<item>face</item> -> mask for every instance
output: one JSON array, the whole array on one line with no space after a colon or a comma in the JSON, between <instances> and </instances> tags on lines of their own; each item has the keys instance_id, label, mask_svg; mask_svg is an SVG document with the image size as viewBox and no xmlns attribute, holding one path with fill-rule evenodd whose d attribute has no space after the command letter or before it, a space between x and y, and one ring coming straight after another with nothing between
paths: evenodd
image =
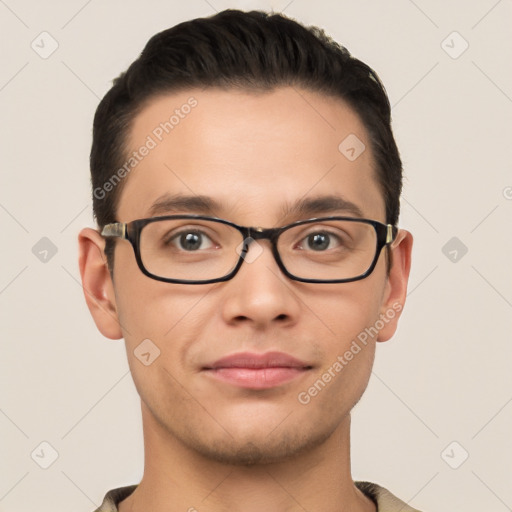
<instances>
[{"instance_id":1,"label":"face","mask_svg":"<svg viewBox=\"0 0 512 512\"><path fill-rule=\"evenodd\" d=\"M129 241L117 240L113 284L102 270L102 278L87 284L87 258L83 249L81 266L85 284L98 291L98 302L104 301L108 314L89 303L99 329L109 338L124 337L131 371L143 404L144 421L153 423L167 436L211 459L240 465L281 460L317 446L348 422L349 412L362 395L370 375L377 340L384 341L393 334L405 294L409 263L410 235L402 230L393 246L393 266L388 277L384 250L372 274L361 281L338 284L299 283L284 276L273 258L268 240L257 241L262 251L251 263L246 261L232 281L198 285L164 283L148 278L139 270ZM284 87L266 94L215 90L191 90L153 99L136 118L129 138L133 151L147 143L149 135L157 143L129 174L121 194L117 217L122 223L155 215L196 213L219 217L243 226L276 227L307 218L335 215L356 216L352 208L286 214L286 208L300 200L334 196L354 204L365 218L385 222L385 205L377 181L367 132L356 114L340 100L303 90ZM278 352L296 360L294 367L259 371L258 378L245 379L250 369L211 370L221 358L243 353L258 356ZM151 209L166 196L206 196L216 202L207 212L181 203L177 208ZM352 133L367 147L355 160L338 150L341 142ZM192 96L198 102L193 108L181 109L180 121L168 132L156 129ZM154 356L159 349L160 355L147 366L137 358L142 346Z\"/></svg>"}]
</instances>

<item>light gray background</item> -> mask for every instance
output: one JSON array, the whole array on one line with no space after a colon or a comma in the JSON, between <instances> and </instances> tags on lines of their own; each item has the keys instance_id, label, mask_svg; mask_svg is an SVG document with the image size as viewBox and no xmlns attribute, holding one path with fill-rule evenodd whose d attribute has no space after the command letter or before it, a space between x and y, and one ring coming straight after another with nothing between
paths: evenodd
<instances>
[{"instance_id":1,"label":"light gray background","mask_svg":"<svg viewBox=\"0 0 512 512\"><path fill-rule=\"evenodd\" d=\"M452 1L400 0L385 1L220 1L42 1L0 0L1 64L0 68L1 148L0 219L3 239L0 272L1 343L0 366L0 511L90 511L100 504L107 489L138 482L142 474L143 452L139 400L128 370L123 342L106 340L96 329L84 302L77 264L77 234L81 227L92 224L88 162L93 112L112 81L135 58L151 35L176 23L232 7L282 11L300 21L320 26L377 70L386 85L393 108L394 128L404 163L406 177L401 224L415 235L414 258L408 300L398 333L392 341L379 345L370 387L353 414L353 477L380 483L412 505L427 511L512 511L512 388L511 384L512 220L512 87L511 0ZM40 53L52 48L45 30L58 42L58 49L45 60L31 46L32 41ZM56 246L57 254L46 253L36 244L45 236ZM52 461L52 450L41 442L48 442L59 456L47 470L39 466ZM459 239L443 249L452 236ZM470 47L458 57L466 41ZM469 251L462 256L461 242Z\"/></svg>"}]
</instances>

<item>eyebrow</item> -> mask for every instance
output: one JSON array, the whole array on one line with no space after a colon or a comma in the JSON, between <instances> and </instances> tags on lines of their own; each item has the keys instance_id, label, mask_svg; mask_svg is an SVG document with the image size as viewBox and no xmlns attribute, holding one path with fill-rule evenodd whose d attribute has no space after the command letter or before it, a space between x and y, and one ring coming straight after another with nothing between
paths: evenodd
<instances>
[{"instance_id":1,"label":"eyebrow","mask_svg":"<svg viewBox=\"0 0 512 512\"><path fill-rule=\"evenodd\" d=\"M333 213L340 212L352 214L353 216L363 218L364 216L362 210L354 203L343 198L344 197L333 195L326 195L310 198L303 198L298 200L293 203L285 203L281 210L282 217L295 216L310 216L320 214Z\"/></svg>"},{"instance_id":2,"label":"eyebrow","mask_svg":"<svg viewBox=\"0 0 512 512\"><path fill-rule=\"evenodd\" d=\"M215 210L221 210L222 208L219 202L210 197L202 195L191 195L173 194L175 195L164 194L153 203L148 212L150 216L155 216L170 213L181 213L185 212L190 213L196 213L212 215Z\"/></svg>"},{"instance_id":3,"label":"eyebrow","mask_svg":"<svg viewBox=\"0 0 512 512\"><path fill-rule=\"evenodd\" d=\"M310 216L321 214L341 212L350 214L356 217L363 218L364 216L361 208L354 203L336 195L326 195L310 198L302 198L292 203L288 202L281 207L281 215L285 218L289 217ZM150 216L155 216L173 213L190 213L214 215L214 211L223 211L224 209L222 204L211 197L202 195L164 194L153 203L148 212Z\"/></svg>"}]
</instances>

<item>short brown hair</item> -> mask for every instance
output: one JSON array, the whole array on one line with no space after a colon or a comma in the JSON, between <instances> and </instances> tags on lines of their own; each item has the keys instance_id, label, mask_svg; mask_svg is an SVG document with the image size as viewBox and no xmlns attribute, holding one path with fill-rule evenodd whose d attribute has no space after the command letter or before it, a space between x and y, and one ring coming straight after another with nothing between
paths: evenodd
<instances>
[{"instance_id":1,"label":"short brown hair","mask_svg":"<svg viewBox=\"0 0 512 512\"><path fill-rule=\"evenodd\" d=\"M244 12L239 10L227 9L213 16L186 21L155 35L149 40L138 59L131 64L128 70L115 79L111 88L100 102L95 115L90 163L93 194L93 212L99 227L115 221L123 180L108 193L96 194L127 159L128 150L127 142L134 118L149 99L162 94L200 87L238 88L268 91L280 86L293 85L342 99L359 115L369 135L371 147L377 166L377 179L383 194L386 210L386 222L394 225L398 222L402 177L402 165L391 127L391 109L385 89L376 73L366 64L351 56L348 50L334 41L319 27L306 27L284 15L258 11ZM105 250L110 271L113 271L114 239L107 239Z\"/></svg>"}]
</instances>

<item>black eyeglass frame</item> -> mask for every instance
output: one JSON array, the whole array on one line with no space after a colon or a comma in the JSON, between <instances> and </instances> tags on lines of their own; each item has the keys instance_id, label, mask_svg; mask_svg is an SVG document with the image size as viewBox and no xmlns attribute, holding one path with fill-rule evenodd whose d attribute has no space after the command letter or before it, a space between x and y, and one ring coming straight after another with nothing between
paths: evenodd
<instances>
[{"instance_id":1,"label":"black eyeglass frame","mask_svg":"<svg viewBox=\"0 0 512 512\"><path fill-rule=\"evenodd\" d=\"M321 217L302 220L277 228L245 227L226 220L215 217L190 215L176 215L162 216L139 219L126 223L117 222L105 225L101 231L101 236L108 238L120 238L128 240L132 245L139 268L143 274L158 281L181 284L207 284L227 281L233 278L239 270L249 249L250 243L254 240L268 239L271 243L272 251L275 260L283 274L295 281L320 284L353 282L368 277L373 271L383 248L390 245L396 238L398 227L369 219L339 216ZM204 280L189 280L166 278L150 273L143 264L140 251L140 238L142 229L149 224L160 220L189 219L213 221L230 226L238 230L243 236L244 245L237 263L231 272L225 276L219 278ZM375 255L373 260L367 271L360 275L352 278L329 280L310 279L297 277L289 272L284 265L279 254L277 247L278 238L284 232L296 226L329 220L339 220L369 224L374 228L377 236Z\"/></svg>"}]
</instances>

